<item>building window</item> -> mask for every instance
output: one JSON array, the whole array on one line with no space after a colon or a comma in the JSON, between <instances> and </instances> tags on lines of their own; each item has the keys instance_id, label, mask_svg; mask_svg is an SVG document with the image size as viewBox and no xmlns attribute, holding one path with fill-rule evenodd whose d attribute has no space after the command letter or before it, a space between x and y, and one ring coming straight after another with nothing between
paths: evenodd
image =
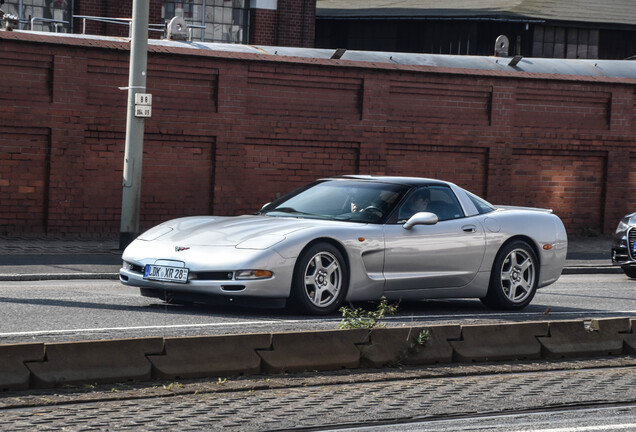
<instances>
[{"instance_id":1,"label":"building window","mask_svg":"<svg viewBox=\"0 0 636 432\"><path fill-rule=\"evenodd\" d=\"M547 26L537 25L534 30L533 48L532 57L558 58L583 59L598 59L599 31L594 29Z\"/></svg>"},{"instance_id":2,"label":"building window","mask_svg":"<svg viewBox=\"0 0 636 432\"><path fill-rule=\"evenodd\" d=\"M71 0L8 0L2 7L3 11L9 14L17 16L20 20L18 28L24 30L47 31L63 33L71 33Z\"/></svg>"},{"instance_id":3,"label":"building window","mask_svg":"<svg viewBox=\"0 0 636 432\"><path fill-rule=\"evenodd\" d=\"M177 16L182 16L189 25L193 39L205 41L233 43L244 43L247 39L247 15L249 7L249 0L184 0L180 1L166 0L163 3L162 17L166 22Z\"/></svg>"}]
</instances>

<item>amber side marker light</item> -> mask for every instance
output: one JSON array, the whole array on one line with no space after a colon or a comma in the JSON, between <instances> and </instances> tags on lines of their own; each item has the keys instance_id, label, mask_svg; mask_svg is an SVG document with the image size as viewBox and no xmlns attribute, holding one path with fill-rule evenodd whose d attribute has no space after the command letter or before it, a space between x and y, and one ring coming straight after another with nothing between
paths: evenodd
<instances>
[{"instance_id":1,"label":"amber side marker light","mask_svg":"<svg viewBox=\"0 0 636 432\"><path fill-rule=\"evenodd\" d=\"M543 244L543 249L546 250L550 250L554 247L553 246L552 244L545 244L544 246Z\"/></svg>"},{"instance_id":2,"label":"amber side marker light","mask_svg":"<svg viewBox=\"0 0 636 432\"><path fill-rule=\"evenodd\" d=\"M364 237L360 237L359 236L358 241L361 242L365 241L365 238Z\"/></svg>"},{"instance_id":3,"label":"amber side marker light","mask_svg":"<svg viewBox=\"0 0 636 432\"><path fill-rule=\"evenodd\" d=\"M273 274L271 271L263 270L242 270L236 272L235 277L238 280L261 279L269 278L273 276Z\"/></svg>"}]
</instances>

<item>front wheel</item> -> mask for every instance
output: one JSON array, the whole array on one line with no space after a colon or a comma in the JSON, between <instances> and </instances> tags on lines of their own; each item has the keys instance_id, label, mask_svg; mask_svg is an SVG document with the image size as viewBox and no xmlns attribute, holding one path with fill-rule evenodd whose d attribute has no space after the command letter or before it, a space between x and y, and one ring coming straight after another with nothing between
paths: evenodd
<instances>
[{"instance_id":1,"label":"front wheel","mask_svg":"<svg viewBox=\"0 0 636 432\"><path fill-rule=\"evenodd\" d=\"M329 243L317 243L306 250L299 256L294 273L291 294L291 299L294 304L303 311L315 315L325 315L336 311L344 299L348 285L348 270L344 258L338 249Z\"/></svg>"},{"instance_id":2,"label":"front wheel","mask_svg":"<svg viewBox=\"0 0 636 432\"><path fill-rule=\"evenodd\" d=\"M525 241L515 241L501 248L495 259L491 273L489 287L486 297L481 299L485 305L496 309L515 310L520 310L524 308L531 302L536 292L538 281L538 260L532 248Z\"/></svg>"},{"instance_id":3,"label":"front wheel","mask_svg":"<svg viewBox=\"0 0 636 432\"><path fill-rule=\"evenodd\" d=\"M636 279L636 267L623 266L622 269L627 277Z\"/></svg>"}]
</instances>

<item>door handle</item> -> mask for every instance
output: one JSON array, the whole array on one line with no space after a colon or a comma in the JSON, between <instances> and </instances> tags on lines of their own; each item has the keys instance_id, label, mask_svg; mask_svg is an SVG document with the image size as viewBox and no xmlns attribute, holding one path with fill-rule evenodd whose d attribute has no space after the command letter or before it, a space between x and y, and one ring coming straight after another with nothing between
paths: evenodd
<instances>
[{"instance_id":1,"label":"door handle","mask_svg":"<svg viewBox=\"0 0 636 432\"><path fill-rule=\"evenodd\" d=\"M473 233L477 231L476 226L472 225L466 225L462 227L462 229L463 231L469 233Z\"/></svg>"}]
</instances>

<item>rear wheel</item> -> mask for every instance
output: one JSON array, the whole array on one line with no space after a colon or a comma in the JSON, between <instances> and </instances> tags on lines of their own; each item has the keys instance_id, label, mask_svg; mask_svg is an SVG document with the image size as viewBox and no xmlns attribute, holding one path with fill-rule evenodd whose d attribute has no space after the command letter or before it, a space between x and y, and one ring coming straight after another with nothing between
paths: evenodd
<instances>
[{"instance_id":1,"label":"rear wheel","mask_svg":"<svg viewBox=\"0 0 636 432\"><path fill-rule=\"evenodd\" d=\"M627 276L630 278L636 278L636 267L623 266L622 269L626 276Z\"/></svg>"},{"instance_id":2,"label":"rear wheel","mask_svg":"<svg viewBox=\"0 0 636 432\"><path fill-rule=\"evenodd\" d=\"M492 269L488 291L486 297L481 299L486 306L499 309L512 310L520 310L527 306L533 298L536 292L538 281L538 260L532 248L525 241L514 241L501 249L497 255Z\"/></svg>"},{"instance_id":3,"label":"rear wheel","mask_svg":"<svg viewBox=\"0 0 636 432\"><path fill-rule=\"evenodd\" d=\"M329 314L337 310L345 296L348 285L348 270L344 258L338 249L329 243L318 243L305 250L298 259L295 270L292 284L291 299L293 304L305 312L316 315L322 315Z\"/></svg>"}]
</instances>

